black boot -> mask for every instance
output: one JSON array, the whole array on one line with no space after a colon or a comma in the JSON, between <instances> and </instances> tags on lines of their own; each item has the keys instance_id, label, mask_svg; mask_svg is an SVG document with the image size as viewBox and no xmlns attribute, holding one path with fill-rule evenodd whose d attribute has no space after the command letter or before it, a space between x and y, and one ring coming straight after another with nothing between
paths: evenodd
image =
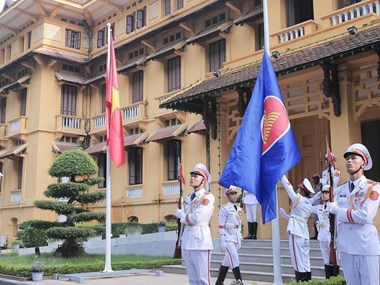
<instances>
[{"instance_id":1,"label":"black boot","mask_svg":"<svg viewBox=\"0 0 380 285\"><path fill-rule=\"evenodd\" d=\"M252 231L253 227L252 229L252 223L250 222L248 222L248 228L247 226L248 229L248 233L249 231L248 236L244 237L244 239L251 239L252 237Z\"/></svg>"},{"instance_id":2,"label":"black boot","mask_svg":"<svg viewBox=\"0 0 380 285\"><path fill-rule=\"evenodd\" d=\"M242 279L239 266L236 267L232 269L233 271L234 276L236 281L242 281Z\"/></svg>"},{"instance_id":3,"label":"black boot","mask_svg":"<svg viewBox=\"0 0 380 285\"><path fill-rule=\"evenodd\" d=\"M221 265L219 269L218 275L215 285L222 285L225 283L223 283L227 274L229 267L228 267Z\"/></svg>"},{"instance_id":4,"label":"black boot","mask_svg":"<svg viewBox=\"0 0 380 285\"><path fill-rule=\"evenodd\" d=\"M256 240L257 238L257 234L258 224L257 222L253 222L252 225L252 238L250 238Z\"/></svg>"},{"instance_id":5,"label":"black boot","mask_svg":"<svg viewBox=\"0 0 380 285\"><path fill-rule=\"evenodd\" d=\"M301 272L295 271L296 282L298 283L299 282L307 281L308 279L307 280L308 276L308 272ZM311 273L310 271L310 275L311 277Z\"/></svg>"},{"instance_id":6,"label":"black boot","mask_svg":"<svg viewBox=\"0 0 380 285\"><path fill-rule=\"evenodd\" d=\"M315 234L314 236L309 239L312 239L317 240L318 234L318 232L316 224L314 224L314 228Z\"/></svg>"},{"instance_id":7,"label":"black boot","mask_svg":"<svg viewBox=\"0 0 380 285\"><path fill-rule=\"evenodd\" d=\"M326 279L329 279L330 277L339 275L339 265L335 265L325 264L325 273Z\"/></svg>"},{"instance_id":8,"label":"black boot","mask_svg":"<svg viewBox=\"0 0 380 285\"><path fill-rule=\"evenodd\" d=\"M308 281L312 279L311 274L311 272L306 272L307 279L305 280Z\"/></svg>"}]
</instances>

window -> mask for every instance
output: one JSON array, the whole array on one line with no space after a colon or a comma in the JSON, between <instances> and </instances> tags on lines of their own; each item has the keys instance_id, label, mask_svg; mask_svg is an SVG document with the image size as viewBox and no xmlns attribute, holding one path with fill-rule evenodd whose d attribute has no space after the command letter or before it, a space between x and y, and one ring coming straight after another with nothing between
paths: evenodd
<instances>
[{"instance_id":1,"label":"window","mask_svg":"<svg viewBox=\"0 0 380 285\"><path fill-rule=\"evenodd\" d=\"M128 154L129 174L129 184L131 185L142 184L143 154L143 149L138 147L132 147L128 148Z\"/></svg>"},{"instance_id":2,"label":"window","mask_svg":"<svg viewBox=\"0 0 380 285\"><path fill-rule=\"evenodd\" d=\"M132 78L133 82L132 99L132 103L142 102L143 100L143 71L138 71L134 73L133 74Z\"/></svg>"},{"instance_id":3,"label":"window","mask_svg":"<svg viewBox=\"0 0 380 285\"><path fill-rule=\"evenodd\" d=\"M97 42L97 46L98 48L104 46L106 43L106 41L105 28L102 29L98 31Z\"/></svg>"},{"instance_id":4,"label":"window","mask_svg":"<svg viewBox=\"0 0 380 285\"><path fill-rule=\"evenodd\" d=\"M313 19L313 0L287 0L286 5L287 3L287 17L288 27L308 20Z\"/></svg>"},{"instance_id":5,"label":"window","mask_svg":"<svg viewBox=\"0 0 380 285\"><path fill-rule=\"evenodd\" d=\"M31 31L27 33L27 49L31 48L31 34L32 36L31 32Z\"/></svg>"},{"instance_id":6,"label":"window","mask_svg":"<svg viewBox=\"0 0 380 285\"><path fill-rule=\"evenodd\" d=\"M349 6L360 2L363 0L340 0L339 7L339 8L343 8L347 6Z\"/></svg>"},{"instance_id":7,"label":"window","mask_svg":"<svg viewBox=\"0 0 380 285\"><path fill-rule=\"evenodd\" d=\"M77 92L77 86L67 85L66 84L62 86L61 91L61 107L60 114L63 115L76 116L76 112Z\"/></svg>"},{"instance_id":8,"label":"window","mask_svg":"<svg viewBox=\"0 0 380 285\"><path fill-rule=\"evenodd\" d=\"M66 29L66 46L71 48L80 49L80 32L75 31L68 29Z\"/></svg>"},{"instance_id":9,"label":"window","mask_svg":"<svg viewBox=\"0 0 380 285\"><path fill-rule=\"evenodd\" d=\"M106 112L106 86L104 83L101 87L101 93L100 95L101 99L100 97L101 103L101 112L104 113Z\"/></svg>"},{"instance_id":10,"label":"window","mask_svg":"<svg viewBox=\"0 0 380 285\"><path fill-rule=\"evenodd\" d=\"M225 60L226 60L226 44L225 39L222 39L209 45L209 71L211 72L219 70L221 68L223 68Z\"/></svg>"},{"instance_id":11,"label":"window","mask_svg":"<svg viewBox=\"0 0 380 285\"><path fill-rule=\"evenodd\" d=\"M166 16L171 14L171 0L164 0L164 15Z\"/></svg>"},{"instance_id":12,"label":"window","mask_svg":"<svg viewBox=\"0 0 380 285\"><path fill-rule=\"evenodd\" d=\"M106 186L106 154L104 153L99 153L98 156L98 168L99 168L98 172L98 176L104 178L104 181L99 183L98 186L98 188L105 188Z\"/></svg>"},{"instance_id":13,"label":"window","mask_svg":"<svg viewBox=\"0 0 380 285\"><path fill-rule=\"evenodd\" d=\"M25 39L22 35L19 39L19 52L23 53L22 52L24 51L25 43Z\"/></svg>"},{"instance_id":14,"label":"window","mask_svg":"<svg viewBox=\"0 0 380 285\"><path fill-rule=\"evenodd\" d=\"M1 102L0 111L1 111L0 118L0 122L1 124L5 124L6 122L6 112L7 98L1 98Z\"/></svg>"},{"instance_id":15,"label":"window","mask_svg":"<svg viewBox=\"0 0 380 285\"><path fill-rule=\"evenodd\" d=\"M177 90L181 88L181 61L179 56L176 57L168 60L167 65L168 88L168 92L171 92Z\"/></svg>"},{"instance_id":16,"label":"window","mask_svg":"<svg viewBox=\"0 0 380 285\"><path fill-rule=\"evenodd\" d=\"M139 10L137 10L137 19L136 28L139 29L145 26L146 24L146 7L143 8Z\"/></svg>"},{"instance_id":17,"label":"window","mask_svg":"<svg viewBox=\"0 0 380 285\"><path fill-rule=\"evenodd\" d=\"M27 93L27 89L25 88L21 90L20 95L20 116L25 116L26 114L26 105Z\"/></svg>"},{"instance_id":18,"label":"window","mask_svg":"<svg viewBox=\"0 0 380 285\"><path fill-rule=\"evenodd\" d=\"M264 48L264 24L262 23L257 26L257 30L256 35L258 40L256 42L255 40L256 46L256 51L260 50Z\"/></svg>"},{"instance_id":19,"label":"window","mask_svg":"<svg viewBox=\"0 0 380 285\"><path fill-rule=\"evenodd\" d=\"M177 180L179 175L178 171L181 152L181 141L177 140L169 140L167 144L167 158L168 168L167 166L168 172L168 180Z\"/></svg>"},{"instance_id":20,"label":"window","mask_svg":"<svg viewBox=\"0 0 380 285\"><path fill-rule=\"evenodd\" d=\"M66 71L77 73L79 74L80 72L80 67L78 66L67 64L62 64L62 69Z\"/></svg>"},{"instance_id":21,"label":"window","mask_svg":"<svg viewBox=\"0 0 380 285\"><path fill-rule=\"evenodd\" d=\"M226 19L225 13L221 13L221 14L215 16L211 18L205 20L205 27L207 28L211 26L215 25L222 22Z\"/></svg>"},{"instance_id":22,"label":"window","mask_svg":"<svg viewBox=\"0 0 380 285\"><path fill-rule=\"evenodd\" d=\"M135 29L135 13L131 13L133 14L127 16L126 19L126 32L127 34L133 32Z\"/></svg>"},{"instance_id":23,"label":"window","mask_svg":"<svg viewBox=\"0 0 380 285\"><path fill-rule=\"evenodd\" d=\"M23 163L24 161L22 157L18 157L17 168L18 166L18 172L17 185L17 189L20 190L22 189L22 185L23 169Z\"/></svg>"},{"instance_id":24,"label":"window","mask_svg":"<svg viewBox=\"0 0 380 285\"><path fill-rule=\"evenodd\" d=\"M177 0L177 9L182 9L184 6L184 1L182 0Z\"/></svg>"}]
</instances>

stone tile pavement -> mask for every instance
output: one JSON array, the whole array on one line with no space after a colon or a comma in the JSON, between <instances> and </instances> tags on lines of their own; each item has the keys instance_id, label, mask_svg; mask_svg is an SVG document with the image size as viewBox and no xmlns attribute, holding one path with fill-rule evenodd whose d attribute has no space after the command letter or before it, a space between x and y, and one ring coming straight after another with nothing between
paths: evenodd
<instances>
[{"instance_id":1,"label":"stone tile pavement","mask_svg":"<svg viewBox=\"0 0 380 285\"><path fill-rule=\"evenodd\" d=\"M67 278L58 280L46 279L37 282L31 281L17 281L4 278L0 278L0 285L74 285L78 284L93 285L118 285L122 284L135 285L184 285L189 284L186 275L165 273L161 272L147 272L147 271L134 274L123 274L117 271L102 275L102 273L97 273L92 276L83 276L82 283L67 279ZM273 283L250 281L245 281L244 285L270 285ZM228 285L232 280L227 278L224 284ZM211 284L215 284L216 278L212 277L211 280Z\"/></svg>"}]
</instances>

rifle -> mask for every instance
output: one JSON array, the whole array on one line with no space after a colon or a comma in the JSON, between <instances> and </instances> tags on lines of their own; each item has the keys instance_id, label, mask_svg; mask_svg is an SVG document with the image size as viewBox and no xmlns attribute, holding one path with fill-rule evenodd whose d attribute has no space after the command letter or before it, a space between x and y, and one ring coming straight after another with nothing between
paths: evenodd
<instances>
[{"instance_id":1,"label":"rifle","mask_svg":"<svg viewBox=\"0 0 380 285\"><path fill-rule=\"evenodd\" d=\"M326 278L330 278L332 276L337 276L339 273L339 265L337 265L336 253L335 246L335 233L336 231L335 214L329 214L330 226L330 235L331 233L330 250L329 263L326 267ZM331 170L332 166L333 165L335 169L335 163L331 152L328 143L327 138L326 136L327 156L328 163L329 181L330 179L329 200L330 202L334 202L334 184L332 172Z\"/></svg>"},{"instance_id":2,"label":"rifle","mask_svg":"<svg viewBox=\"0 0 380 285\"><path fill-rule=\"evenodd\" d=\"M177 220L177 224L178 228L177 230L178 234L175 247L173 258L181 258L181 240L183 229L182 225L179 218ZM182 209L183 205L183 194L182 183L185 184L185 180L184 178L182 165L179 161L179 173L178 177L180 189L180 194L178 202L178 208L181 209Z\"/></svg>"}]
</instances>

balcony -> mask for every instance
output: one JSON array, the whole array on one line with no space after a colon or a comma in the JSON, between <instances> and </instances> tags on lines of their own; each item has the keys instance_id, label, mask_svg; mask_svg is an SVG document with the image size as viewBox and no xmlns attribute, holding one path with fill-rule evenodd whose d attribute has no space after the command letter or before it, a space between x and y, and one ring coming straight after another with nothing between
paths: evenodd
<instances>
[{"instance_id":1,"label":"balcony","mask_svg":"<svg viewBox=\"0 0 380 285\"><path fill-rule=\"evenodd\" d=\"M144 120L146 117L146 109L147 101L143 101L145 102L141 102L135 103L127 107L121 109L121 111L123 126L126 126L130 124L137 123ZM91 120L91 134L97 133L104 132L106 131L107 123L106 115L105 113L100 115L94 116Z\"/></svg>"},{"instance_id":2,"label":"balcony","mask_svg":"<svg viewBox=\"0 0 380 285\"><path fill-rule=\"evenodd\" d=\"M308 20L308 21L289 27L271 35L273 46L281 45L281 44L289 42L299 38L301 38L314 33L317 29L318 28L318 24L312 20Z\"/></svg>"},{"instance_id":3,"label":"balcony","mask_svg":"<svg viewBox=\"0 0 380 285\"><path fill-rule=\"evenodd\" d=\"M56 118L56 122L55 131L58 132L68 134L82 135L85 133L84 124L84 119L73 116L63 115L57 115Z\"/></svg>"},{"instance_id":4,"label":"balcony","mask_svg":"<svg viewBox=\"0 0 380 285\"><path fill-rule=\"evenodd\" d=\"M325 26L335 26L344 22L347 22L354 19L370 14L375 14L380 15L380 0L372 0L368 1L363 1L356 4L345 7L334 12L334 13L322 18L322 20L329 22L323 25Z\"/></svg>"},{"instance_id":5,"label":"balcony","mask_svg":"<svg viewBox=\"0 0 380 285\"><path fill-rule=\"evenodd\" d=\"M162 183L162 192L164 196L169 195L176 195L178 196L180 192L180 185L178 181L176 180L172 181L166 181Z\"/></svg>"},{"instance_id":6,"label":"balcony","mask_svg":"<svg viewBox=\"0 0 380 285\"><path fill-rule=\"evenodd\" d=\"M8 122L7 131L8 132L4 135L8 138L11 138L18 137L27 133L27 122L28 118L23 116L19 116L21 117L12 120Z\"/></svg>"}]
</instances>

